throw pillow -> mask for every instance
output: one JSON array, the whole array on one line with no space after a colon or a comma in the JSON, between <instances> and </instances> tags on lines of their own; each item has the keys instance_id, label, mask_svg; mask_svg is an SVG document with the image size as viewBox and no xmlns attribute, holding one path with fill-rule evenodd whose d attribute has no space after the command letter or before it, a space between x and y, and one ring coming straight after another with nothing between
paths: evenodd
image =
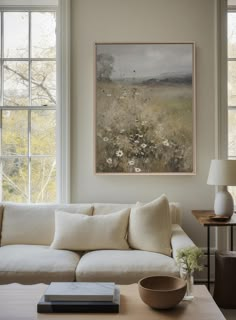
<instances>
[{"instance_id":1,"label":"throw pillow","mask_svg":"<svg viewBox=\"0 0 236 320\"><path fill-rule=\"evenodd\" d=\"M55 216L55 230L54 239L51 245L52 248L57 249L80 250L84 251L85 250L112 249L129 249L126 239L130 209L125 209L118 212L107 215L91 216L87 216L80 214L72 214L60 211L56 211Z\"/></svg>"},{"instance_id":2,"label":"throw pillow","mask_svg":"<svg viewBox=\"0 0 236 320\"><path fill-rule=\"evenodd\" d=\"M128 242L131 248L136 249L156 252L171 256L171 247L170 243L171 235L171 224L168 200L166 196L162 194L162 196L149 203L142 206L137 206L131 209L129 224L128 238Z\"/></svg>"}]
</instances>

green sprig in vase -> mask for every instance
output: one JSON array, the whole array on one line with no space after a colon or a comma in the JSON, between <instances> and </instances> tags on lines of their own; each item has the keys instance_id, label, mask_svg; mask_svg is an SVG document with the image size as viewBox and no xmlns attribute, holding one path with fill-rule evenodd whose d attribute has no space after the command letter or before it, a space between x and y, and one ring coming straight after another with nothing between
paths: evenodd
<instances>
[{"instance_id":1,"label":"green sprig in vase","mask_svg":"<svg viewBox=\"0 0 236 320\"><path fill-rule=\"evenodd\" d=\"M193 291L194 278L193 275L195 270L199 270L199 271L203 269L203 266L201 262L201 259L203 255L203 251L195 246L191 246L191 247L182 248L177 251L176 259L178 264L180 268L180 275L187 283L187 287L186 294L184 298L184 300L191 300L194 298Z\"/></svg>"}]
</instances>

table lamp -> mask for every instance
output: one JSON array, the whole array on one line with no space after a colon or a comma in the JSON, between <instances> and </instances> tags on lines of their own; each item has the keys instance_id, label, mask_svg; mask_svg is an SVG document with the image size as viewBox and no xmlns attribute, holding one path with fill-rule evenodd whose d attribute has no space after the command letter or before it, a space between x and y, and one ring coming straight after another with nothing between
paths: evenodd
<instances>
[{"instance_id":1,"label":"table lamp","mask_svg":"<svg viewBox=\"0 0 236 320\"><path fill-rule=\"evenodd\" d=\"M217 192L215 196L214 209L216 216L226 216L231 217L234 211L234 204L232 196L227 190L227 186L236 186L236 160L212 160L210 166L207 184L211 185L215 185L222 186L222 190Z\"/></svg>"}]
</instances>

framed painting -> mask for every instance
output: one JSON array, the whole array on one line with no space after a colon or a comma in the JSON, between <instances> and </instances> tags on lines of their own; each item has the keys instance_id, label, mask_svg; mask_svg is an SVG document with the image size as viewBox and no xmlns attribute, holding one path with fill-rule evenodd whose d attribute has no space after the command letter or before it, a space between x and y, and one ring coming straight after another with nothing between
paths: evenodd
<instances>
[{"instance_id":1,"label":"framed painting","mask_svg":"<svg viewBox=\"0 0 236 320\"><path fill-rule=\"evenodd\" d=\"M196 154L195 79L195 43L190 43L95 43L95 50L95 170L95 174L156 175L196 175Z\"/></svg>"}]
</instances>

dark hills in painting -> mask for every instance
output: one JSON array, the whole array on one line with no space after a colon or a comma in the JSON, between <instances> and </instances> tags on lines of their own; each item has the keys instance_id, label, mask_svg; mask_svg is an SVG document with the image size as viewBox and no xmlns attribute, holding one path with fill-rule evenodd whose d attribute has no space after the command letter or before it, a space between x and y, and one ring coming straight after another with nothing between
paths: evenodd
<instances>
[{"instance_id":1,"label":"dark hills in painting","mask_svg":"<svg viewBox=\"0 0 236 320\"><path fill-rule=\"evenodd\" d=\"M142 77L136 78L124 78L120 79L118 78L111 80L113 81L131 83L135 84L154 85L166 85L170 84L175 85L173 84L181 85L179 84L188 85L192 85L192 76L191 74L171 73L164 73L166 74L161 74L160 76L149 78L140 78Z\"/></svg>"},{"instance_id":2,"label":"dark hills in painting","mask_svg":"<svg viewBox=\"0 0 236 320\"><path fill-rule=\"evenodd\" d=\"M180 84L191 85L192 83L192 75L190 74L164 74L159 77L155 79L155 78L150 79L142 82L144 84L150 85L161 84Z\"/></svg>"}]
</instances>

